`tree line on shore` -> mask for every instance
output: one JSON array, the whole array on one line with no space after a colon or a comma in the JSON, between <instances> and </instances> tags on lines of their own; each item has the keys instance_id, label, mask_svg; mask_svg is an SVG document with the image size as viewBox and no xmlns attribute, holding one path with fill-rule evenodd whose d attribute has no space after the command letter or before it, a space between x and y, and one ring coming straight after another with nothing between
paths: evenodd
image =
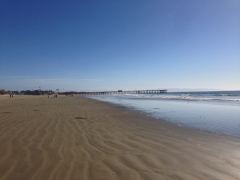
<instances>
[{"instance_id":1,"label":"tree line on shore","mask_svg":"<svg viewBox=\"0 0 240 180\"><path fill-rule=\"evenodd\" d=\"M0 89L0 95L14 94L15 95L51 95L55 94L64 95L68 96L69 95L80 94L84 94L87 92L80 92L72 91L62 92L58 92L58 90L55 91L51 90L28 90L16 91L12 91L8 90Z\"/></svg>"},{"instance_id":2,"label":"tree line on shore","mask_svg":"<svg viewBox=\"0 0 240 180\"><path fill-rule=\"evenodd\" d=\"M10 94L21 95L48 95L55 94L55 92L51 90L30 90L16 91L12 91L8 90L0 89L0 95Z\"/></svg>"}]
</instances>

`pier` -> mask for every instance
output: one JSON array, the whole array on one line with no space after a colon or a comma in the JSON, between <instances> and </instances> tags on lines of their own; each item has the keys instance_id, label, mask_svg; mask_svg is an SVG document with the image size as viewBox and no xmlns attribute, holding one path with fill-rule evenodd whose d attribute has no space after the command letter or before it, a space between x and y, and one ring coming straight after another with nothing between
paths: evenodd
<instances>
[{"instance_id":1,"label":"pier","mask_svg":"<svg viewBox=\"0 0 240 180\"><path fill-rule=\"evenodd\" d=\"M157 89L153 90L127 90L123 91L125 90L109 91L91 91L87 92L89 91L77 92L70 92L60 93L62 94L69 95L73 94L77 94L85 96L89 96L94 95L92 96L99 95L115 95L132 94L160 94L167 93L167 90L165 89Z\"/></svg>"}]
</instances>

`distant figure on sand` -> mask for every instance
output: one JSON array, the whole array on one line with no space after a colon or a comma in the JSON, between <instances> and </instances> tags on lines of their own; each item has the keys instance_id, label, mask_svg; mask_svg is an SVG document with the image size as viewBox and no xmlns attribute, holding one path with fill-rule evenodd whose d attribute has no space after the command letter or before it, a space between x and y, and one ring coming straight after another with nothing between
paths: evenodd
<instances>
[{"instance_id":1,"label":"distant figure on sand","mask_svg":"<svg viewBox=\"0 0 240 180\"><path fill-rule=\"evenodd\" d=\"M13 92L10 92L9 94L11 99L12 98L13 98L14 95Z\"/></svg>"},{"instance_id":2,"label":"distant figure on sand","mask_svg":"<svg viewBox=\"0 0 240 180\"><path fill-rule=\"evenodd\" d=\"M53 94L53 98L58 98L58 94ZM48 94L48 100L50 98L52 94Z\"/></svg>"}]
</instances>

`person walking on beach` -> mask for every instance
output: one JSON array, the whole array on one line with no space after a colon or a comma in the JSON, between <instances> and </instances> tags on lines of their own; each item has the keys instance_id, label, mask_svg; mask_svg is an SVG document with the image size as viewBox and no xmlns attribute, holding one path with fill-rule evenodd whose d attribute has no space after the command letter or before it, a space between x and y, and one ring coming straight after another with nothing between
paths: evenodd
<instances>
[{"instance_id":1,"label":"person walking on beach","mask_svg":"<svg viewBox=\"0 0 240 180\"><path fill-rule=\"evenodd\" d=\"M10 94L10 98L13 98L13 92L10 92L9 96Z\"/></svg>"}]
</instances>

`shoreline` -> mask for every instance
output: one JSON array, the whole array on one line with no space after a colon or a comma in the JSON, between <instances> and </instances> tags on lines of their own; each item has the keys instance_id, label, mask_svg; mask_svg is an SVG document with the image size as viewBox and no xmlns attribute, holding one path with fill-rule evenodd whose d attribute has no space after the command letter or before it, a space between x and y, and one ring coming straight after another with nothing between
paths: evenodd
<instances>
[{"instance_id":1,"label":"shoreline","mask_svg":"<svg viewBox=\"0 0 240 180\"><path fill-rule=\"evenodd\" d=\"M175 126L176 128L180 128L186 131L192 131L192 132L208 134L210 135L217 136L224 138L232 138L238 140L240 140L240 136L227 134L225 133L215 132L208 130L197 128L189 126L183 124L179 124L174 122L172 122L161 117L157 117L152 115L150 112L146 112L142 110L137 109L133 107L124 106L124 105L111 102L105 101L100 100L92 98L84 97L84 98L98 102L101 102L109 105L118 108L134 112L135 113L139 113L146 117L147 118L152 121L160 121L164 123L168 124L172 126Z\"/></svg>"},{"instance_id":2,"label":"shoreline","mask_svg":"<svg viewBox=\"0 0 240 180\"><path fill-rule=\"evenodd\" d=\"M192 179L190 180L204 179L235 180L240 179L240 156L239 152L240 144L240 140L237 138L209 133L178 126L171 123L149 117L145 113L129 109L129 108L78 96L70 97L61 96L57 99L48 99L44 96L17 96L14 99L0 98L0 152L2 155L0 158L0 179L7 180L15 179L24 180L58 179L69 180L81 179L92 180L117 180L124 179L128 180L149 179Z\"/></svg>"}]
</instances>

